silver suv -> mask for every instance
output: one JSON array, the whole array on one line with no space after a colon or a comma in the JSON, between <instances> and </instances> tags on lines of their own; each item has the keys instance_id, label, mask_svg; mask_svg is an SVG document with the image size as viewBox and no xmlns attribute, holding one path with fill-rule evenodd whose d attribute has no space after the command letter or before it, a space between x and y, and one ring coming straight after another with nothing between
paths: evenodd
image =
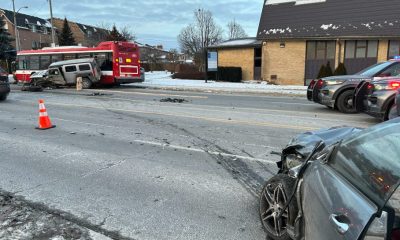
<instances>
[{"instance_id":1,"label":"silver suv","mask_svg":"<svg viewBox=\"0 0 400 240\"><path fill-rule=\"evenodd\" d=\"M97 63L94 59L91 58L87 59L78 59L65 61L55 62L50 65L48 70L38 72L32 75L31 78L30 88L37 87L56 86L75 85L78 77L82 77L83 88L86 89L99 82L101 78L101 71Z\"/></svg>"}]
</instances>

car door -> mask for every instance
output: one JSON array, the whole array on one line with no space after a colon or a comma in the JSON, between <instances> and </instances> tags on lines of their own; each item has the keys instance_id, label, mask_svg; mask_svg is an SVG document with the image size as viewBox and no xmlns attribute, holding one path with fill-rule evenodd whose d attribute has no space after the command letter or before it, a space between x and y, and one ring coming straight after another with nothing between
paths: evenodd
<instances>
[{"instance_id":1,"label":"car door","mask_svg":"<svg viewBox=\"0 0 400 240\"><path fill-rule=\"evenodd\" d=\"M353 101L355 105L355 107L358 112L362 112L366 110L368 106L367 98L368 90L369 90L368 87L370 83L370 81L361 81L356 88L354 92L355 93L354 96Z\"/></svg>"},{"instance_id":2,"label":"car door","mask_svg":"<svg viewBox=\"0 0 400 240\"><path fill-rule=\"evenodd\" d=\"M377 211L377 206L360 193L344 179L337 174L328 166L320 162L316 162L307 172L304 177L303 188L303 206L305 225L305 239L314 239L335 240L342 239L355 240L359 237L371 218Z\"/></svg>"},{"instance_id":3,"label":"car door","mask_svg":"<svg viewBox=\"0 0 400 240\"><path fill-rule=\"evenodd\" d=\"M67 83L68 84L75 84L76 82L77 69L76 65L65 65L67 66L63 66L63 69L65 80Z\"/></svg>"},{"instance_id":4,"label":"car door","mask_svg":"<svg viewBox=\"0 0 400 240\"><path fill-rule=\"evenodd\" d=\"M400 162L398 158L400 154L400 129L392 125L393 121L385 124L378 125L363 131L343 141L336 149L328 160L313 162L306 171L303 179L302 192L302 201L305 226L305 239L319 239L330 240L345 239L351 240L360 239L366 228L376 213L382 210L387 201L399 185L400 173Z\"/></svg>"}]
</instances>

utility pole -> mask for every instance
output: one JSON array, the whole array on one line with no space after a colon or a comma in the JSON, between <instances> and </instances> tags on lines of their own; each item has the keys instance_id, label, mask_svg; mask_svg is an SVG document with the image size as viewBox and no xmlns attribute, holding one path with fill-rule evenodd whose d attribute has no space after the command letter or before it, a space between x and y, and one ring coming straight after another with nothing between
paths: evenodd
<instances>
[{"instance_id":1,"label":"utility pole","mask_svg":"<svg viewBox=\"0 0 400 240\"><path fill-rule=\"evenodd\" d=\"M55 35L53 23L53 19L52 6L52 2L51 0L47 0L49 1L50 13L51 28L52 40L52 47L55 47Z\"/></svg>"},{"instance_id":2,"label":"utility pole","mask_svg":"<svg viewBox=\"0 0 400 240\"><path fill-rule=\"evenodd\" d=\"M14 26L15 35L16 47L16 51L18 52L20 47L19 46L19 40L17 30L18 32L17 27L16 15L15 6L15 2L16 1L12 0L13 4L13 10Z\"/></svg>"}]
</instances>

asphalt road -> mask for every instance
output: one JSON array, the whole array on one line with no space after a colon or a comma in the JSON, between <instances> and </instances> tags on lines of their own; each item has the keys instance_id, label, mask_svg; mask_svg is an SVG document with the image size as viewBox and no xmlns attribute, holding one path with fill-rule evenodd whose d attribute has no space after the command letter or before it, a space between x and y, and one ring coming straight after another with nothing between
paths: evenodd
<instances>
[{"instance_id":1,"label":"asphalt road","mask_svg":"<svg viewBox=\"0 0 400 240\"><path fill-rule=\"evenodd\" d=\"M114 238L153 239L266 239L258 218L258 195L265 180L276 172L275 162L280 158L272 152L279 152L292 137L301 132L326 127L346 125L366 127L378 122L367 115L343 115L300 98L237 94L221 94L150 90L125 87L121 88L82 91L78 93L71 89L47 90L41 93L23 92L14 89L6 102L0 103L0 189L23 197L28 201L45 205L50 209L63 212L74 223ZM44 131L35 130L38 118L38 99L44 99L49 114L56 128ZM167 98L185 99L184 103L159 102Z\"/></svg>"}]
</instances>

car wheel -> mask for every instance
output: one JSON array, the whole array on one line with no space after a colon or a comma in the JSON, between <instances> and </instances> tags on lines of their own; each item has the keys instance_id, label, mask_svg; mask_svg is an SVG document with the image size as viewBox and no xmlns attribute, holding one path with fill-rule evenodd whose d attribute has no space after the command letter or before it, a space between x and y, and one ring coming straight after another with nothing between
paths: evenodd
<instances>
[{"instance_id":1,"label":"car wheel","mask_svg":"<svg viewBox=\"0 0 400 240\"><path fill-rule=\"evenodd\" d=\"M389 120L399 117L397 110L397 108L396 104L392 104L392 105L388 111L384 120L387 121L385 120Z\"/></svg>"},{"instance_id":2,"label":"car wheel","mask_svg":"<svg viewBox=\"0 0 400 240\"><path fill-rule=\"evenodd\" d=\"M92 81L91 80L87 78L83 78L82 81L82 87L83 89L87 89L91 88L92 85Z\"/></svg>"},{"instance_id":3,"label":"car wheel","mask_svg":"<svg viewBox=\"0 0 400 240\"><path fill-rule=\"evenodd\" d=\"M282 174L278 174L267 181L264 187L260 197L260 216L262 224L266 233L268 237L274 240L289 240L291 239L287 232L287 227L288 223L293 223L298 211L297 210L297 204L296 199L293 199L291 203L287 209L283 211L282 217L278 220L278 216L283 210L283 208L287 203L289 199L290 195L294 190L295 186L295 179L291 178L286 175Z\"/></svg>"},{"instance_id":4,"label":"car wheel","mask_svg":"<svg viewBox=\"0 0 400 240\"><path fill-rule=\"evenodd\" d=\"M345 113L357 113L357 111L354 106L353 101L354 90L345 90L337 99L337 107L340 112Z\"/></svg>"},{"instance_id":5,"label":"car wheel","mask_svg":"<svg viewBox=\"0 0 400 240\"><path fill-rule=\"evenodd\" d=\"M7 99L7 95L0 95L0 101L5 101Z\"/></svg>"}]
</instances>

